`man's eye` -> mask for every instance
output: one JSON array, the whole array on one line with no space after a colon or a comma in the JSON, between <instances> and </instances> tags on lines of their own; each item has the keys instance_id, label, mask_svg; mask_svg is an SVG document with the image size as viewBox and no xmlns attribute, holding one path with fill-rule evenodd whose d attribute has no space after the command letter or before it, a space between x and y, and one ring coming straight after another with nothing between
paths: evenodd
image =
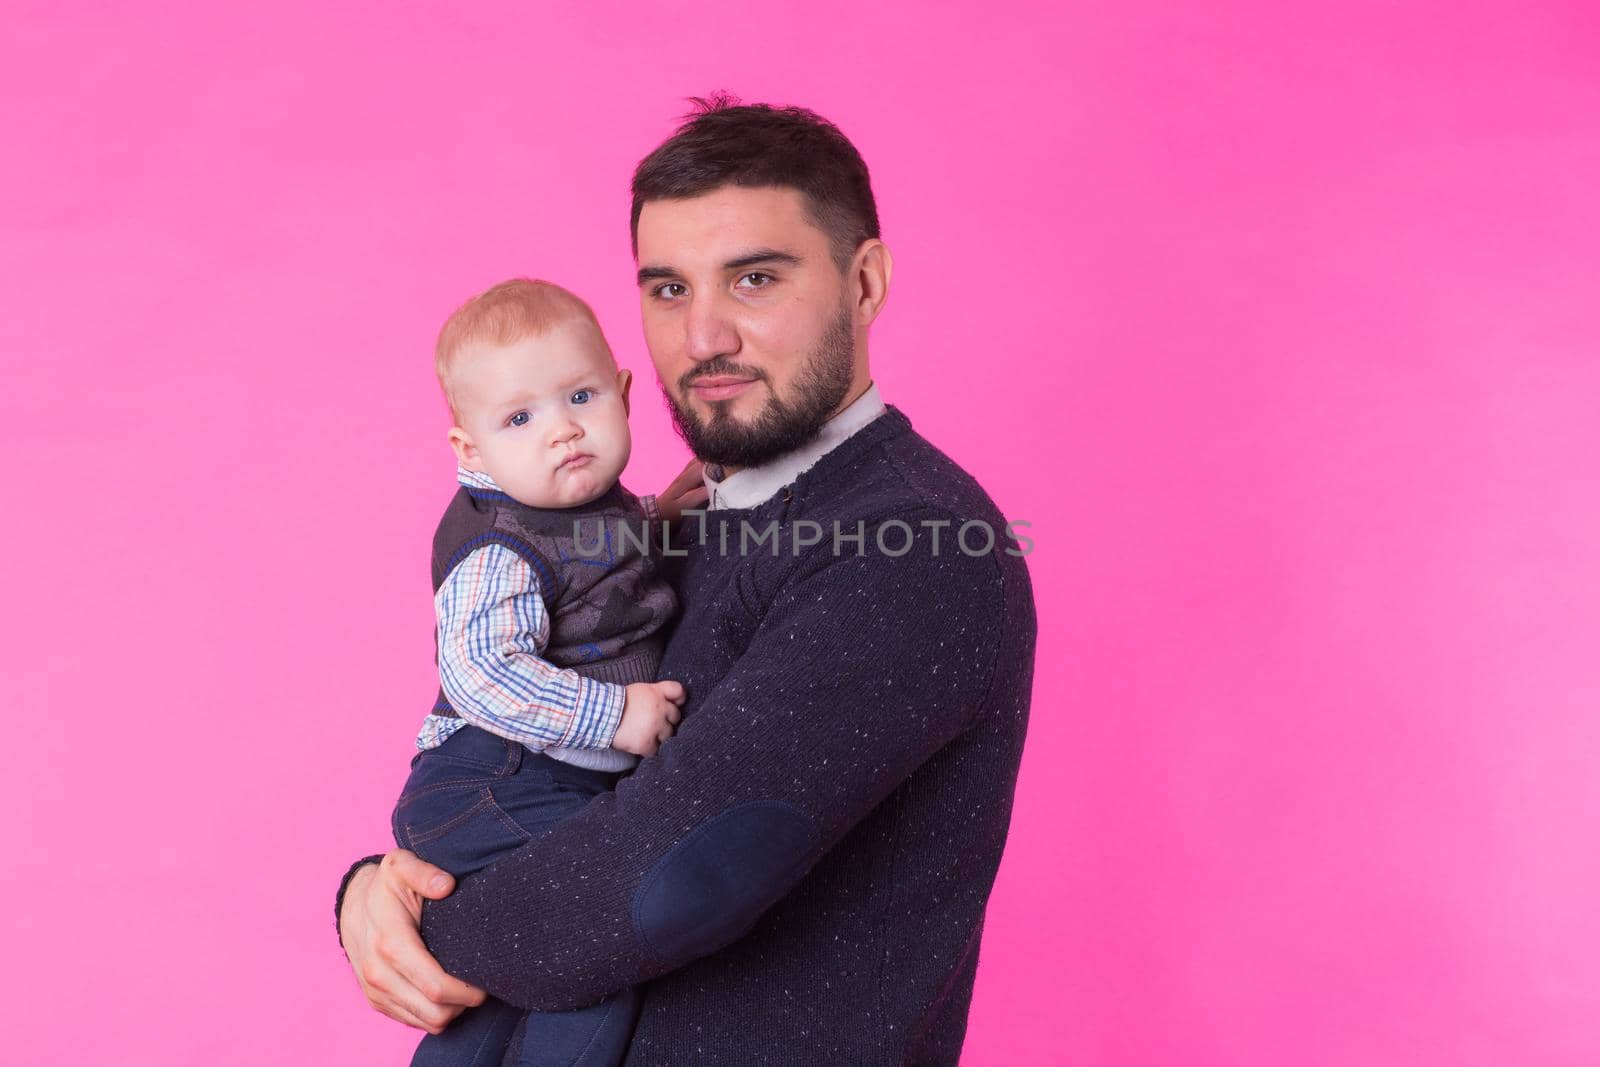
<instances>
[{"instance_id":1,"label":"man's eye","mask_svg":"<svg viewBox=\"0 0 1600 1067\"><path fill-rule=\"evenodd\" d=\"M670 299L675 299L683 295L687 288L681 283L669 282L656 287L654 291L654 296Z\"/></svg>"},{"instance_id":2,"label":"man's eye","mask_svg":"<svg viewBox=\"0 0 1600 1067\"><path fill-rule=\"evenodd\" d=\"M739 279L740 283L748 288L758 288L767 286L774 280L771 276L760 272L752 272L744 275Z\"/></svg>"},{"instance_id":3,"label":"man's eye","mask_svg":"<svg viewBox=\"0 0 1600 1067\"><path fill-rule=\"evenodd\" d=\"M592 398L593 394L592 390L583 389L573 393L569 399L572 404L585 404Z\"/></svg>"},{"instance_id":4,"label":"man's eye","mask_svg":"<svg viewBox=\"0 0 1600 1067\"><path fill-rule=\"evenodd\" d=\"M527 424L531 419L530 413L524 410L514 414L507 419L507 425L520 427Z\"/></svg>"}]
</instances>

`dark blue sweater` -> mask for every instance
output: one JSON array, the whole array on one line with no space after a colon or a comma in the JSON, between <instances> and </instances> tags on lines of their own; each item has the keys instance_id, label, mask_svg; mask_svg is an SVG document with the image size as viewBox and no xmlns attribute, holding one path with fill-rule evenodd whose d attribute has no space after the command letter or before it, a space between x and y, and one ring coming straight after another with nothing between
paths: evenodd
<instances>
[{"instance_id":1,"label":"dark blue sweater","mask_svg":"<svg viewBox=\"0 0 1600 1067\"><path fill-rule=\"evenodd\" d=\"M424 938L445 969L514 1004L543 1010L579 1007L623 986L648 981L628 1066L956 1064L964 1035L986 903L1006 837L1028 710L1036 623L1029 579L995 507L974 480L912 430L892 407L764 505L712 513L679 529L689 555L675 562L684 615L667 650L660 677L683 680L690 694L680 732L609 794L424 910ZM968 556L957 542L958 528L975 519L999 533L992 551ZM777 521L780 553L750 541ZM965 546L976 553L987 539L974 525ZM864 553L853 539L834 544L835 523L846 538L864 530ZM795 553L795 532L820 542Z\"/></svg>"}]
</instances>

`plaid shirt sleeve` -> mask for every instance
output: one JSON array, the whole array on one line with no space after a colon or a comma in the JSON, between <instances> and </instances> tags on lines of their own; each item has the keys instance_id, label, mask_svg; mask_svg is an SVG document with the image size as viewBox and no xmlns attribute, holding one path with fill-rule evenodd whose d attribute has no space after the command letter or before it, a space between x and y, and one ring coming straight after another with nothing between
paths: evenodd
<instances>
[{"instance_id":1,"label":"plaid shirt sleeve","mask_svg":"<svg viewBox=\"0 0 1600 1067\"><path fill-rule=\"evenodd\" d=\"M489 545L473 552L452 570L435 597L438 632L438 661L443 691L461 719L499 736L538 748L556 746L592 749L609 748L623 713L626 687L586 678L571 670L558 668L541 657L550 635L550 622L535 572L517 553L502 545Z\"/></svg>"}]
</instances>

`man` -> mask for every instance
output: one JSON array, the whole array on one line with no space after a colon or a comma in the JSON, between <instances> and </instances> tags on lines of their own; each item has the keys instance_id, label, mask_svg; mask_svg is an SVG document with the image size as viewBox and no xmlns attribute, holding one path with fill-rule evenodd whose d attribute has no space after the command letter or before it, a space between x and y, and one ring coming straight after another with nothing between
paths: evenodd
<instances>
[{"instance_id":1,"label":"man","mask_svg":"<svg viewBox=\"0 0 1600 1067\"><path fill-rule=\"evenodd\" d=\"M639 165L633 181L633 222L645 337L679 430L705 468L710 510L679 530L678 585L685 609L660 671L689 690L679 733L617 787L550 832L452 890L449 877L402 850L353 868L341 893L340 935L365 992L380 1012L436 1033L483 991L530 1010L567 1010L648 980L627 1064L956 1064L964 1035L985 908L1007 830L1030 693L1036 627L1029 578L1003 520L979 486L880 401L869 373L867 333L887 297L892 269L862 158L837 129L804 110L734 106L714 100Z\"/></svg>"}]
</instances>

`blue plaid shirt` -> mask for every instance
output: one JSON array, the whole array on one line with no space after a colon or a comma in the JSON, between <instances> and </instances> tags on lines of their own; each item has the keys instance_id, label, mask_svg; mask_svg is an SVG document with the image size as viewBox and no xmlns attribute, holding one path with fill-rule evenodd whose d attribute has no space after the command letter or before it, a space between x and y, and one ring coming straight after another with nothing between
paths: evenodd
<instances>
[{"instance_id":1,"label":"blue plaid shirt","mask_svg":"<svg viewBox=\"0 0 1600 1067\"><path fill-rule=\"evenodd\" d=\"M502 545L489 545L472 552L451 571L435 595L438 661L442 689L459 719L428 715L415 741L419 750L434 748L468 723L533 748L609 749L620 722L625 702L625 686L592 680L541 658L550 636L550 619L535 572L516 552ZM502 491L487 474L457 468L458 482L469 487Z\"/></svg>"}]
</instances>

